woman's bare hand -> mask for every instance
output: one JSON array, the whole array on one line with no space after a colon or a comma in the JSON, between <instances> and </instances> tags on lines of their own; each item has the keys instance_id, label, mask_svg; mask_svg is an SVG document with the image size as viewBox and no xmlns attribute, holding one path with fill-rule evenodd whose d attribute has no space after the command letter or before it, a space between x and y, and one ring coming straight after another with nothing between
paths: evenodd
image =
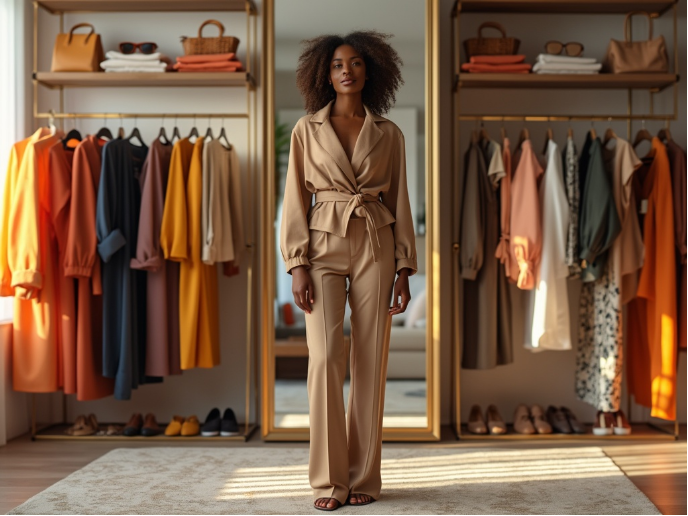
<instances>
[{"instance_id":1,"label":"woman's bare hand","mask_svg":"<svg viewBox=\"0 0 688 516\"><path fill-rule=\"evenodd\" d=\"M389 310L390 315L394 315L402 313L405 311L411 299L409 285L409 269L404 268L400 270L394 286L392 303L393 303Z\"/></svg>"},{"instance_id":2,"label":"woman's bare hand","mask_svg":"<svg viewBox=\"0 0 688 516\"><path fill-rule=\"evenodd\" d=\"M312 304L314 300L313 283L306 266L297 266L291 270L292 274L292 291L296 305L307 314L310 314L312 309Z\"/></svg>"}]
</instances>

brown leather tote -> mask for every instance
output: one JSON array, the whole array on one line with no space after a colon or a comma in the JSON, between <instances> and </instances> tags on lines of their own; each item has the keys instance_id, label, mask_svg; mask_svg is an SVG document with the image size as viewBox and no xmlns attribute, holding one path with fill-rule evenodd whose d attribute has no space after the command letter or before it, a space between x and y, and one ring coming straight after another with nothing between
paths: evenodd
<instances>
[{"instance_id":1,"label":"brown leather tote","mask_svg":"<svg viewBox=\"0 0 688 516\"><path fill-rule=\"evenodd\" d=\"M100 71L100 64L104 59L104 54L102 45L100 35L96 34L93 25L86 23L79 23L71 28L70 33L62 33L57 35L53 51L51 71L56 72L93 72ZM90 27L91 31L87 34L74 34L74 30L82 27Z\"/></svg>"},{"instance_id":2,"label":"brown leather tote","mask_svg":"<svg viewBox=\"0 0 688 516\"><path fill-rule=\"evenodd\" d=\"M653 40L652 35L652 20L649 13L642 11L632 11L625 16L625 41L611 40L607 52L604 65L604 71L614 73L667 73L669 69L665 38L661 35ZM644 41L631 41L631 18L637 14L643 15L648 18L649 32L648 39Z\"/></svg>"}]
</instances>

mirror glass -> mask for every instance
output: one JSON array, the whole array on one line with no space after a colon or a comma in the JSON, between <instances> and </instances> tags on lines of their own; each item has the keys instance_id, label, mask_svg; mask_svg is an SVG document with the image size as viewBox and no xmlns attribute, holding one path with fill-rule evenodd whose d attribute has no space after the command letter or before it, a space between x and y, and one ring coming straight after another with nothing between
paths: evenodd
<instances>
[{"instance_id":1,"label":"mirror glass","mask_svg":"<svg viewBox=\"0 0 688 516\"><path fill-rule=\"evenodd\" d=\"M423 428L427 427L426 370L426 348L425 201L426 168L425 147L425 2L417 0L350 0L339 2L324 2L320 0L275 0L274 20L275 28L275 141L276 149L274 238L276 250L274 260L276 280L274 357L274 423L277 428L307 428L309 423L306 381L308 361L304 314L294 303L291 288L291 276L286 273L279 249L279 233L291 131L298 119L305 114L302 98L296 86L296 69L303 40L325 34L344 34L356 30L372 29L394 36L389 40L403 61L402 75L405 83L396 94L396 105L385 116L397 124L405 135L408 187L415 228L419 272L410 278L411 303L404 314L394 316L391 334L383 425L387 428ZM345 337L350 332L348 303L344 324ZM348 378L344 387L344 400L348 398Z\"/></svg>"}]
</instances>

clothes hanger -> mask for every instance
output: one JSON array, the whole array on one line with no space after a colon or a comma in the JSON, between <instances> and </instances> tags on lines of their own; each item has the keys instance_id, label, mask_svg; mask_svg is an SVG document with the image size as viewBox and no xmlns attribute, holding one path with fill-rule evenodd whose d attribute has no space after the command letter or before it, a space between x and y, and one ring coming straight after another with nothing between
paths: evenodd
<instances>
[{"instance_id":1,"label":"clothes hanger","mask_svg":"<svg viewBox=\"0 0 688 516\"><path fill-rule=\"evenodd\" d=\"M164 125L165 117L165 115L163 114L159 133L157 137L157 139L161 141L163 144L168 145L170 144L170 140L168 139Z\"/></svg>"},{"instance_id":2,"label":"clothes hanger","mask_svg":"<svg viewBox=\"0 0 688 516\"><path fill-rule=\"evenodd\" d=\"M50 133L51 136L55 134L57 132L57 128L55 124L55 113L53 109L49 109L49 114L47 128L49 129Z\"/></svg>"},{"instance_id":3,"label":"clothes hanger","mask_svg":"<svg viewBox=\"0 0 688 516\"><path fill-rule=\"evenodd\" d=\"M74 126L62 140L63 147L66 151L66 149L73 149L82 141L82 137L76 126L76 117L74 114L73 121Z\"/></svg>"},{"instance_id":4,"label":"clothes hanger","mask_svg":"<svg viewBox=\"0 0 688 516\"><path fill-rule=\"evenodd\" d=\"M502 141L507 138L507 134L506 130L504 126L504 117L502 117L500 129L500 134Z\"/></svg>"},{"instance_id":5,"label":"clothes hanger","mask_svg":"<svg viewBox=\"0 0 688 516\"><path fill-rule=\"evenodd\" d=\"M117 138L120 139L124 139L125 137L125 131L123 127L123 117L121 113L120 114L120 126L118 130L118 134Z\"/></svg>"},{"instance_id":6,"label":"clothes hanger","mask_svg":"<svg viewBox=\"0 0 688 516\"><path fill-rule=\"evenodd\" d=\"M634 141L632 145L635 148L642 142L647 140L651 142L653 137L651 133L645 128L645 122L646 121L642 120L642 127L640 131L636 135Z\"/></svg>"},{"instance_id":7,"label":"clothes hanger","mask_svg":"<svg viewBox=\"0 0 688 516\"><path fill-rule=\"evenodd\" d=\"M208 127L204 137L204 139L210 138L212 141L214 138L214 136L212 130L211 122L211 118L209 115L208 120Z\"/></svg>"},{"instance_id":8,"label":"clothes hanger","mask_svg":"<svg viewBox=\"0 0 688 516\"><path fill-rule=\"evenodd\" d=\"M194 115L193 119L194 121L193 126L187 138L190 139L195 136L197 138L199 137L199 133L196 126L196 115Z\"/></svg>"},{"instance_id":9,"label":"clothes hanger","mask_svg":"<svg viewBox=\"0 0 688 516\"><path fill-rule=\"evenodd\" d=\"M553 135L553 131L551 127L551 121L549 117L547 117L548 125L546 133L546 136L544 144L542 153L544 154L546 153L549 141L553 141L554 139Z\"/></svg>"},{"instance_id":10,"label":"clothes hanger","mask_svg":"<svg viewBox=\"0 0 688 516\"><path fill-rule=\"evenodd\" d=\"M516 148L520 148L524 141L528 140L530 139L529 132L525 124L525 117L524 119L524 124L519 135L519 139Z\"/></svg>"},{"instance_id":11,"label":"clothes hanger","mask_svg":"<svg viewBox=\"0 0 688 516\"><path fill-rule=\"evenodd\" d=\"M668 142L673 141L669 126L670 124L668 118L665 122L665 127L660 130L657 136L661 141L666 141Z\"/></svg>"},{"instance_id":12,"label":"clothes hanger","mask_svg":"<svg viewBox=\"0 0 688 516\"><path fill-rule=\"evenodd\" d=\"M232 150L232 146L227 137L224 125L224 118L222 118L222 125L220 133L217 139L218 139L219 142L222 138L224 138L227 145L226 146L227 150Z\"/></svg>"},{"instance_id":13,"label":"clothes hanger","mask_svg":"<svg viewBox=\"0 0 688 516\"><path fill-rule=\"evenodd\" d=\"M95 138L98 139L112 140L113 136L111 132L107 126L107 119L108 118L104 117L103 122L103 127L95 134Z\"/></svg>"},{"instance_id":14,"label":"clothes hanger","mask_svg":"<svg viewBox=\"0 0 688 516\"><path fill-rule=\"evenodd\" d=\"M611 117L609 117L608 122L609 120L609 125L605 132L602 145L605 146L613 139L614 139L618 138L611 126Z\"/></svg>"},{"instance_id":15,"label":"clothes hanger","mask_svg":"<svg viewBox=\"0 0 688 516\"><path fill-rule=\"evenodd\" d=\"M485 141L489 142L490 138L489 134L485 129L483 121L481 121L480 124L480 130L478 135L479 139L479 141Z\"/></svg>"},{"instance_id":16,"label":"clothes hanger","mask_svg":"<svg viewBox=\"0 0 688 516\"><path fill-rule=\"evenodd\" d=\"M178 118L176 114L175 117L175 124L173 129L172 138L172 142L174 142L176 137L176 141L182 139L177 123Z\"/></svg>"},{"instance_id":17,"label":"clothes hanger","mask_svg":"<svg viewBox=\"0 0 688 516\"><path fill-rule=\"evenodd\" d=\"M137 138L142 146L146 146L145 142L143 140L139 130L137 126L137 118L136 116L134 122L134 127L131 133L126 139L131 142L132 138Z\"/></svg>"},{"instance_id":18,"label":"clothes hanger","mask_svg":"<svg viewBox=\"0 0 688 516\"><path fill-rule=\"evenodd\" d=\"M591 127L589 131L589 133L591 137L593 140L597 138L596 129L595 131L594 125L594 121L591 120Z\"/></svg>"},{"instance_id":19,"label":"clothes hanger","mask_svg":"<svg viewBox=\"0 0 688 516\"><path fill-rule=\"evenodd\" d=\"M568 121L567 134L567 138L571 138L572 139L574 135L573 130L571 126L571 120L569 117Z\"/></svg>"}]
</instances>

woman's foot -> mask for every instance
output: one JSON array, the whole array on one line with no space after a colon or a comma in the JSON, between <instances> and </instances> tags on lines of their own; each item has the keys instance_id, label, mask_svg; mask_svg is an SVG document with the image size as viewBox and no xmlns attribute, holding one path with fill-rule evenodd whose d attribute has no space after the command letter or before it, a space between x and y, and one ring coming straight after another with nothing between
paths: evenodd
<instances>
[{"instance_id":1,"label":"woman's foot","mask_svg":"<svg viewBox=\"0 0 688 516\"><path fill-rule=\"evenodd\" d=\"M341 506L340 502L337 499L324 497L325 498L318 498L314 503L314 507L319 510L328 511L333 511L337 509Z\"/></svg>"},{"instance_id":2,"label":"woman's foot","mask_svg":"<svg viewBox=\"0 0 688 516\"><path fill-rule=\"evenodd\" d=\"M351 494L349 498L349 504L354 505L364 505L369 504L375 501L370 495L364 494Z\"/></svg>"}]
</instances>

